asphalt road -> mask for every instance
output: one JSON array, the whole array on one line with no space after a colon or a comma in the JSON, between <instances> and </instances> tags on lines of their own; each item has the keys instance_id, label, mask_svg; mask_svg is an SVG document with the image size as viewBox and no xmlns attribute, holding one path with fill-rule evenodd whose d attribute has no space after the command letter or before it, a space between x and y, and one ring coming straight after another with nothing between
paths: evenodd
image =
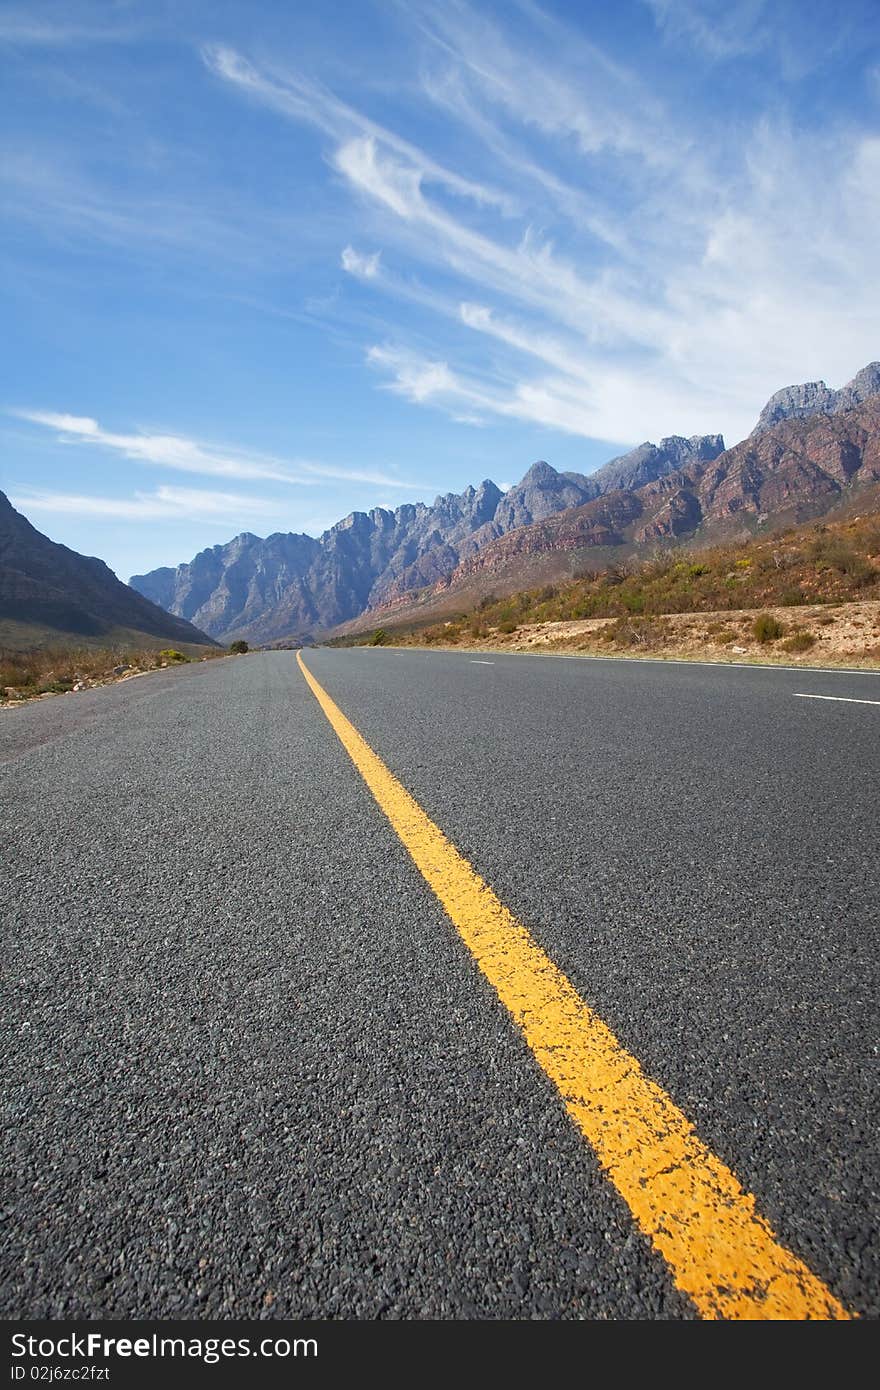
<instances>
[{"instance_id":1,"label":"asphalt road","mask_svg":"<svg viewBox=\"0 0 880 1390\"><path fill-rule=\"evenodd\" d=\"M2 1317L692 1318L696 1312L633 1219L370 794L287 652L189 666L0 713L8 1003L3 1018L8 1104ZM307 651L308 667L377 753L745 1185L778 1235L851 1311L876 1318L880 1305L877 964L880 719L880 701L880 676L364 649Z\"/></svg>"}]
</instances>

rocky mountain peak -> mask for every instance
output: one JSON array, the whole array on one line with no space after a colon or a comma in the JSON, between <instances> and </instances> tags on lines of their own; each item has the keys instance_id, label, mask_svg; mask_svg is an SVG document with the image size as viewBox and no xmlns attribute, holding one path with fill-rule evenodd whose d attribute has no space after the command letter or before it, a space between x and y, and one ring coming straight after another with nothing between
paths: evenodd
<instances>
[{"instance_id":1,"label":"rocky mountain peak","mask_svg":"<svg viewBox=\"0 0 880 1390\"><path fill-rule=\"evenodd\" d=\"M858 372L854 378L839 390L832 390L821 380L786 386L772 395L762 410L751 437L786 419L806 418L818 414L835 414L855 407L880 392L880 363L872 362Z\"/></svg>"},{"instance_id":2,"label":"rocky mountain peak","mask_svg":"<svg viewBox=\"0 0 880 1390\"><path fill-rule=\"evenodd\" d=\"M593 497L620 490L631 490L655 481L680 468L694 463L711 461L724 451L723 435L718 434L690 436L671 436L661 439L659 446L648 440L627 453L611 460L585 480L592 488Z\"/></svg>"},{"instance_id":3,"label":"rocky mountain peak","mask_svg":"<svg viewBox=\"0 0 880 1390\"><path fill-rule=\"evenodd\" d=\"M838 392L840 409L848 409L860 404L871 397L880 393L880 362L874 361L859 371L852 380Z\"/></svg>"},{"instance_id":4,"label":"rocky mountain peak","mask_svg":"<svg viewBox=\"0 0 880 1390\"><path fill-rule=\"evenodd\" d=\"M527 485L536 486L554 483L560 476L556 469L543 460L538 460L529 468L519 484L520 488Z\"/></svg>"}]
</instances>

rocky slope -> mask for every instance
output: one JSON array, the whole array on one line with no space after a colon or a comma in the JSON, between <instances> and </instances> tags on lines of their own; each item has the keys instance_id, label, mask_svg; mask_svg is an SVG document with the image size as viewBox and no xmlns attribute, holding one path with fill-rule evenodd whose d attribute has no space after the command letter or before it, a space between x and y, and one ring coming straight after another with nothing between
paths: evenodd
<instances>
[{"instance_id":1,"label":"rocky slope","mask_svg":"<svg viewBox=\"0 0 880 1390\"><path fill-rule=\"evenodd\" d=\"M662 478L683 465L713 459L724 449L720 435L670 438L657 445L647 443L611 461L591 476L559 472L540 460L505 494L490 479L461 493L438 497L432 505L408 504L391 511L354 512L316 540L305 535L275 534L265 540L245 532L227 544L202 551L191 563L132 577L131 586L156 603L227 641L236 636L260 643L298 639L327 630L408 593L444 582L462 561L501 536L617 490Z\"/></svg>"},{"instance_id":2,"label":"rocky slope","mask_svg":"<svg viewBox=\"0 0 880 1390\"><path fill-rule=\"evenodd\" d=\"M122 583L101 560L83 556L39 533L0 491L0 644L19 646L21 641L109 638L131 641L141 638L173 644L208 644L212 640L186 621L166 611Z\"/></svg>"},{"instance_id":3,"label":"rocky slope","mask_svg":"<svg viewBox=\"0 0 880 1390\"><path fill-rule=\"evenodd\" d=\"M772 396L762 410L752 435L756 435L787 419L805 418L817 414L834 414L851 409L880 393L880 362L873 362L864 368L848 383L838 390L830 389L824 381L804 383L783 388Z\"/></svg>"}]
</instances>

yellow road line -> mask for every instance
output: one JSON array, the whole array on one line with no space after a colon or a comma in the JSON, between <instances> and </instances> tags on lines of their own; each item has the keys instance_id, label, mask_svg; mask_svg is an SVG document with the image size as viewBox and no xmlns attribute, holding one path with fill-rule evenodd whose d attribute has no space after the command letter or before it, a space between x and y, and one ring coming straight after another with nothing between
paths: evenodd
<instances>
[{"instance_id":1,"label":"yellow road line","mask_svg":"<svg viewBox=\"0 0 880 1390\"><path fill-rule=\"evenodd\" d=\"M299 667L329 721L376 800L486 976L520 1028L535 1057L558 1090L571 1117L594 1150L606 1174L627 1203L637 1223L669 1265L676 1285L690 1297L703 1317L717 1319L847 1319L851 1315L802 1261L780 1244L733 1172L702 1143L689 1121L577 993L567 979L382 762L309 671L298 652Z\"/></svg>"}]
</instances>

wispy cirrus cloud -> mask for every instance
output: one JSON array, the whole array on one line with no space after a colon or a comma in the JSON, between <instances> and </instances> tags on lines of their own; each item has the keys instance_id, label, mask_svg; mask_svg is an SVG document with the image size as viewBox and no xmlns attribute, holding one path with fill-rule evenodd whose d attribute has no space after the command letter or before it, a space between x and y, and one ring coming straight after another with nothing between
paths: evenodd
<instances>
[{"instance_id":1,"label":"wispy cirrus cloud","mask_svg":"<svg viewBox=\"0 0 880 1390\"><path fill-rule=\"evenodd\" d=\"M659 27L671 38L688 40L714 59L727 59L753 52L767 44L770 36L765 20L767 5L765 0L661 0L660 0L645 0Z\"/></svg>"},{"instance_id":2,"label":"wispy cirrus cloud","mask_svg":"<svg viewBox=\"0 0 880 1390\"><path fill-rule=\"evenodd\" d=\"M289 118L315 126L338 141L343 142L355 136L367 137L402 156L419 168L422 177L480 205L492 206L509 215L516 211L516 204L509 194L468 178L447 167L408 141L338 98L324 86L296 72L259 69L234 48L218 44L206 44L202 49L203 62L216 76Z\"/></svg>"},{"instance_id":3,"label":"wispy cirrus cloud","mask_svg":"<svg viewBox=\"0 0 880 1390\"><path fill-rule=\"evenodd\" d=\"M82 164L84 151L77 151L62 159L49 150L7 142L0 146L0 180L10 217L36 228L55 245L91 247L97 244L156 263L175 253L191 262L256 269L294 237L303 235L304 219L293 213L263 213L255 220L252 209L237 202L226 189L189 191L182 187L167 188L148 169L130 170L125 186L100 178Z\"/></svg>"},{"instance_id":4,"label":"wispy cirrus cloud","mask_svg":"<svg viewBox=\"0 0 880 1390\"><path fill-rule=\"evenodd\" d=\"M591 156L605 152L636 159L644 172L645 166L667 166L680 160L692 143L670 123L658 99L633 73L579 33L531 3L522 7L533 24L533 43L519 41L489 13L467 4L437 6L428 0L407 0L405 7L450 67L462 92L472 93L471 111L503 109L519 127L528 127L550 138L573 141L582 155ZM484 138L488 128L484 115L480 120Z\"/></svg>"},{"instance_id":5,"label":"wispy cirrus cloud","mask_svg":"<svg viewBox=\"0 0 880 1390\"><path fill-rule=\"evenodd\" d=\"M381 149L371 137L359 137L338 148L333 162L355 190L371 198L393 216L409 247L426 260L429 254L442 259L451 271L552 317L567 322L595 340L606 340L610 333L639 343L663 331L662 313L655 305L634 302L633 297L619 291L614 277L604 272L587 277L569 260L556 253L552 243L526 228L515 245L475 229L428 196L418 167Z\"/></svg>"},{"instance_id":6,"label":"wispy cirrus cloud","mask_svg":"<svg viewBox=\"0 0 880 1390\"><path fill-rule=\"evenodd\" d=\"M28 6L8 6L0 15L0 44L54 48L82 44L124 42L130 40L138 31L135 25L125 20L116 24L108 23L107 6L100 9L89 6L78 12L75 6L69 4L61 10L34 3Z\"/></svg>"},{"instance_id":7,"label":"wispy cirrus cloud","mask_svg":"<svg viewBox=\"0 0 880 1390\"><path fill-rule=\"evenodd\" d=\"M328 159L360 208L371 210L371 233L383 242L382 262L346 246L342 266L376 292L415 302L437 316L436 332L420 323L418 340L401 327L366 346L367 362L396 394L462 421L512 416L585 436L618 441L665 433L723 429L732 440L746 434L767 394L779 384L823 374L839 382L876 354L880 295L873 269L880 219L873 176L875 138L855 121L820 130L795 127L778 106L739 120L736 126L675 119L651 85L578 32L525 0L513 25L479 7L401 0L400 8L424 43L418 86L423 99L457 121L466 135L455 170L296 73L265 69L229 50L205 56L219 76L292 120L316 125L336 143ZM769 8L759 0L718 6L719 25L709 26L711 11L688 0L650 0L658 23L717 60L764 48ZM492 356L474 346L477 336L492 343ZM492 181L474 171L492 167Z\"/></svg>"},{"instance_id":8,"label":"wispy cirrus cloud","mask_svg":"<svg viewBox=\"0 0 880 1390\"><path fill-rule=\"evenodd\" d=\"M151 492L136 492L130 497L112 497L25 488L17 490L11 498L13 505L26 513L35 512L91 518L96 520L217 522L227 527L234 521L277 517L287 504L281 499L258 498L238 493L161 486Z\"/></svg>"},{"instance_id":9,"label":"wispy cirrus cloud","mask_svg":"<svg viewBox=\"0 0 880 1390\"><path fill-rule=\"evenodd\" d=\"M208 445L181 435L149 432L119 433L105 429L93 418L61 412L15 408L7 411L9 415L55 431L59 443L73 445L91 445L117 453L132 460L188 473L253 481L267 481L316 486L323 480L336 480L422 491L425 486L377 470L350 469L303 459L289 462L237 447Z\"/></svg>"},{"instance_id":10,"label":"wispy cirrus cloud","mask_svg":"<svg viewBox=\"0 0 880 1390\"><path fill-rule=\"evenodd\" d=\"M343 249L340 259L342 267L346 272L358 278L367 279L373 279L378 275L381 255L380 251L368 254L358 252L349 244Z\"/></svg>"}]
</instances>

